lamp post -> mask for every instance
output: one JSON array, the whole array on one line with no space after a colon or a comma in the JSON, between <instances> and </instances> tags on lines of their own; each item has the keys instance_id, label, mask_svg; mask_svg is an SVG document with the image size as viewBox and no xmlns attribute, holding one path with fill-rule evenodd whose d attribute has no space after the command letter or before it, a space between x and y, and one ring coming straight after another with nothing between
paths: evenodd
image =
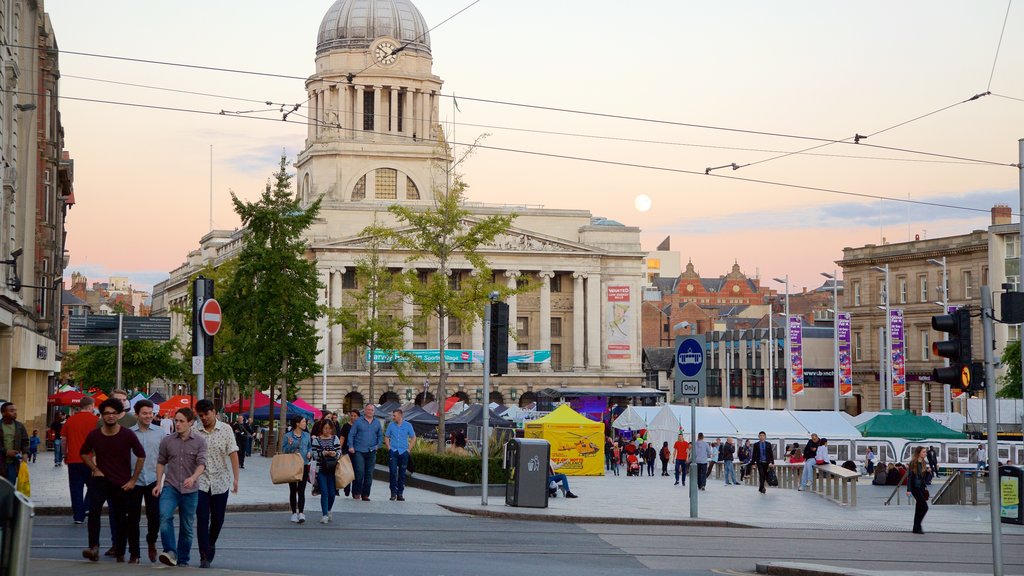
<instances>
[{"instance_id":1,"label":"lamp post","mask_svg":"<svg viewBox=\"0 0 1024 576\"><path fill-rule=\"evenodd\" d=\"M765 398L765 410L773 410L774 365L774 345L773 322L774 311L771 303L769 303L768 326L768 343L767 347L768 359L767 365L768 369L767 386L767 392Z\"/></svg>"},{"instance_id":2,"label":"lamp post","mask_svg":"<svg viewBox=\"0 0 1024 576\"><path fill-rule=\"evenodd\" d=\"M838 291L838 275L836 270L831 275L822 271L821 275L832 280L833 288L833 336L834 370L833 380L834 388L834 395L833 410L838 412L840 403L839 374L840 367L838 345L838 316L839 312Z\"/></svg>"},{"instance_id":3,"label":"lamp post","mask_svg":"<svg viewBox=\"0 0 1024 576\"><path fill-rule=\"evenodd\" d=\"M892 408L890 393L890 388L892 381L892 365L891 356L892 342L891 342L890 307L889 265L887 263L884 267L872 266L872 270L884 273L885 277L884 284L885 288L883 294L885 301L883 306L878 306L886 311L883 321L885 346L881 355L886 367L885 374L878 374L881 381L884 375L885 381L880 382L880 409Z\"/></svg>"},{"instance_id":4,"label":"lamp post","mask_svg":"<svg viewBox=\"0 0 1024 576\"><path fill-rule=\"evenodd\" d=\"M784 284L786 289L785 306L785 328L784 332L785 338L784 344L786 360L786 409L791 411L793 407L792 391L790 388L792 380L792 368L791 345L789 334L790 311L789 302L789 278L787 273L782 279L778 278L774 278L775 281Z\"/></svg>"},{"instance_id":5,"label":"lamp post","mask_svg":"<svg viewBox=\"0 0 1024 576\"><path fill-rule=\"evenodd\" d=\"M935 259L927 259L928 263L942 268L942 283L938 290L942 298L942 302L936 302L942 309L944 314L948 314L948 288L947 265L946 257L944 255L941 260ZM951 387L947 384L943 384L943 411L948 414L951 409ZM949 360L947 357L944 361L944 367L949 367Z\"/></svg>"}]
</instances>

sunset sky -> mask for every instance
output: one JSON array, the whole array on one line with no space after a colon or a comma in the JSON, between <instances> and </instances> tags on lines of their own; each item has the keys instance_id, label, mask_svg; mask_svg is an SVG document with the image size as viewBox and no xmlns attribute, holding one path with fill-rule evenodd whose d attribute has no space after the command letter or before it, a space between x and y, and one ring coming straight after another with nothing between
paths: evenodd
<instances>
[{"instance_id":1,"label":"sunset sky","mask_svg":"<svg viewBox=\"0 0 1024 576\"><path fill-rule=\"evenodd\" d=\"M725 275L735 260L749 274L770 278L790 274L794 291L819 285L848 246L959 234L987 227L992 204L1010 204L1018 212L1017 140L1024 135L1024 6L1003 1L719 2L575 0L481 0L431 32L434 72L443 79L446 96L440 110L451 140L463 144L490 133L464 170L470 201L581 209L641 228L644 249L653 249L664 237L705 276ZM128 275L143 290L166 277L209 230L211 162L214 227L234 229L229 190L251 200L259 194L282 152L293 162L306 134L304 120L281 122L280 106L306 102L303 78L313 73L317 29L332 0L179 0L173 1L47 0L60 55L62 120L75 168L75 205L68 217L70 268L96 280ZM437 25L473 0L414 0L431 27ZM70 51L291 76L283 78L98 58ZM814 140L768 136L755 132L835 140L870 134L862 144L838 143L761 163L769 158L823 144ZM877 132L989 91L987 95L890 130ZM639 193L651 197L653 209L640 213L633 205ZM876 196L946 205L942 207L870 198ZM751 164L705 175L705 167ZM588 115L537 107L600 113Z\"/></svg>"}]
</instances>

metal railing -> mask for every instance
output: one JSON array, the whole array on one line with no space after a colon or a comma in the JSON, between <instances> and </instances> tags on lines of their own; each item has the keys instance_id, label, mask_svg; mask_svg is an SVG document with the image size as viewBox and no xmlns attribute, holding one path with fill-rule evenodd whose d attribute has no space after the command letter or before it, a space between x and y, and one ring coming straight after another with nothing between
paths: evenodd
<instances>
[{"instance_id":1,"label":"metal railing","mask_svg":"<svg viewBox=\"0 0 1024 576\"><path fill-rule=\"evenodd\" d=\"M32 519L34 515L32 503L21 493L16 491L14 486L4 478L0 478L0 576L12 576L26 574L29 561Z\"/></svg>"}]
</instances>

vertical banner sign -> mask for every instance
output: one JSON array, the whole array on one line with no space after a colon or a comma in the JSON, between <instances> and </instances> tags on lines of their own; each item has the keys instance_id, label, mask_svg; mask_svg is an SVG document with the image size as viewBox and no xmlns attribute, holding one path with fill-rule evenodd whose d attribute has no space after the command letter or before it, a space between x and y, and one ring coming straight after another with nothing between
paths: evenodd
<instances>
[{"instance_id":1,"label":"vertical banner sign","mask_svg":"<svg viewBox=\"0 0 1024 576\"><path fill-rule=\"evenodd\" d=\"M790 383L790 395L795 396L804 394L804 382L802 348L802 317L797 315L795 316L790 316L788 320L788 336L790 344L791 365L792 379Z\"/></svg>"},{"instance_id":2,"label":"vertical banner sign","mask_svg":"<svg viewBox=\"0 0 1024 576\"><path fill-rule=\"evenodd\" d=\"M950 389L950 395L952 400L956 400L961 398L965 396L965 391L959 387L951 386ZM958 308L958 306L953 305L948 305L946 309L946 314L953 315Z\"/></svg>"},{"instance_id":3,"label":"vertical banner sign","mask_svg":"<svg viewBox=\"0 0 1024 576\"><path fill-rule=\"evenodd\" d=\"M892 394L894 398L903 398L906 393L906 378L904 344L904 324L903 309L891 309L890 314L890 330L892 373Z\"/></svg>"},{"instance_id":4,"label":"vertical banner sign","mask_svg":"<svg viewBox=\"0 0 1024 576\"><path fill-rule=\"evenodd\" d=\"M633 336L634 332L633 311L631 305L630 286L611 286L607 287L607 315L606 326L607 358L611 360L630 360L632 356Z\"/></svg>"},{"instance_id":5,"label":"vertical banner sign","mask_svg":"<svg viewBox=\"0 0 1024 576\"><path fill-rule=\"evenodd\" d=\"M840 397L852 397L853 391L851 344L851 317L850 313L839 313L836 325L838 343L839 365L839 393Z\"/></svg>"}]
</instances>

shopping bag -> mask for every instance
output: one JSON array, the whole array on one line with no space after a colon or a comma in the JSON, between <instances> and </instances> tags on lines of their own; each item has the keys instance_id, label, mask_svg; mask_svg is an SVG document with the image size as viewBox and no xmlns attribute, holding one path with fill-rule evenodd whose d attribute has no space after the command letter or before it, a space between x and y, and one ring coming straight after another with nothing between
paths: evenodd
<instances>
[{"instance_id":1,"label":"shopping bag","mask_svg":"<svg viewBox=\"0 0 1024 576\"><path fill-rule=\"evenodd\" d=\"M301 456L296 453L278 453L273 456L270 471L272 482L274 484L283 484L293 482L300 482L303 478L303 474L304 464Z\"/></svg>"},{"instance_id":2,"label":"shopping bag","mask_svg":"<svg viewBox=\"0 0 1024 576\"><path fill-rule=\"evenodd\" d=\"M345 487L352 483L355 477L354 470L349 455L345 454L340 458L336 467L335 472L336 487L340 489Z\"/></svg>"},{"instance_id":3,"label":"shopping bag","mask_svg":"<svg viewBox=\"0 0 1024 576\"><path fill-rule=\"evenodd\" d=\"M777 475L774 468L769 468L767 472L766 479L766 483L770 486L775 487L779 484Z\"/></svg>"},{"instance_id":4,"label":"shopping bag","mask_svg":"<svg viewBox=\"0 0 1024 576\"><path fill-rule=\"evenodd\" d=\"M29 470L27 462L22 461L20 465L17 480L16 490L22 493L27 497L31 497L31 490Z\"/></svg>"}]
</instances>

